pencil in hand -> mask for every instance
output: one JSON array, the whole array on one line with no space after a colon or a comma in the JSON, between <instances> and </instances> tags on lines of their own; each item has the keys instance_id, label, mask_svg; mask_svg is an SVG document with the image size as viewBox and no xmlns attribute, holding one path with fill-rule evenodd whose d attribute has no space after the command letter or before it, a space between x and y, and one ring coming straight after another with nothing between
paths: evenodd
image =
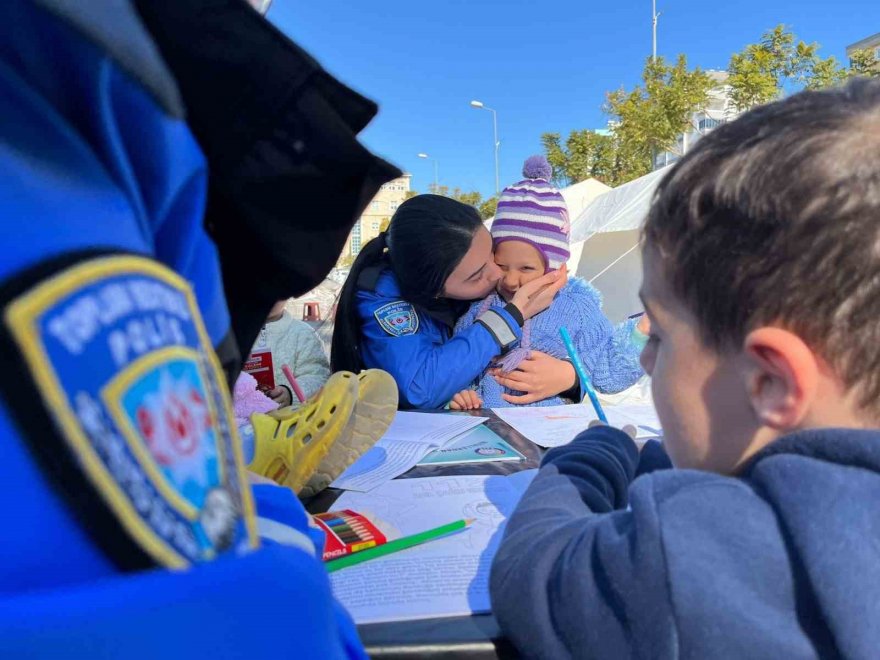
<instances>
[{"instance_id":1,"label":"pencil in hand","mask_svg":"<svg viewBox=\"0 0 880 660\"><path fill-rule=\"evenodd\" d=\"M306 398L292 371L289 366L285 364L282 366L282 370L290 384L295 394L301 403L305 402Z\"/></svg>"}]
</instances>

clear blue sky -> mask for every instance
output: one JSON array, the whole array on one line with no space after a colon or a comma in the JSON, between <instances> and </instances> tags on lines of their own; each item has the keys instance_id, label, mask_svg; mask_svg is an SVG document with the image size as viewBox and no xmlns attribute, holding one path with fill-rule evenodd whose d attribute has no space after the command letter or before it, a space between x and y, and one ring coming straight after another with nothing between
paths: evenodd
<instances>
[{"instance_id":1,"label":"clear blue sky","mask_svg":"<svg viewBox=\"0 0 880 660\"><path fill-rule=\"evenodd\" d=\"M382 0L314 1L274 0L268 18L321 62L335 76L379 103L380 113L361 137L370 148L413 175L413 187L423 192L433 180L433 164L416 156L423 151L438 159L440 183L489 195L494 189L492 113L468 107L472 98L498 110L501 187L518 179L524 158L541 151L540 134L551 131L565 134L574 129L603 127L607 119L601 110L605 91L636 84L651 47L651 0L567 0L538 2L471 0ZM725 69L731 53L758 39L763 31L785 22L802 40L821 43L820 54L845 59L845 46L880 31L880 2L873 0L733 0L710 2L659 0L658 54L671 58L683 52L693 67Z\"/></svg>"}]
</instances>

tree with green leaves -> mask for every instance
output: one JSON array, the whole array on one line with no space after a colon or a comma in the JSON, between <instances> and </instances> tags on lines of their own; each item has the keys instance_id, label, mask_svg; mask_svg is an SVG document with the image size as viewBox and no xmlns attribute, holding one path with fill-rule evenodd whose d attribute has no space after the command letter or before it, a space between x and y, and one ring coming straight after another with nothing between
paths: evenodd
<instances>
[{"instance_id":1,"label":"tree with green leaves","mask_svg":"<svg viewBox=\"0 0 880 660\"><path fill-rule=\"evenodd\" d=\"M710 92L717 83L699 69L689 70L684 56L679 56L673 65L660 58L648 60L642 74L642 83L629 92L623 89L608 93L604 110L612 118L610 131L574 130L564 140L559 133L546 133L541 136L544 151L554 170L554 183L561 187L592 177L612 186L618 186L653 170L653 155L667 151L679 153L679 137L691 131L694 114L708 106ZM800 40L783 24L764 33L759 41L732 55L724 85L729 87L731 104L740 111L781 98L785 93L802 88L821 89L839 84L856 75L880 76L880 64L872 51L857 51L851 55L849 67L845 67L834 57L823 58L818 55L819 45Z\"/></svg>"},{"instance_id":2,"label":"tree with green leaves","mask_svg":"<svg viewBox=\"0 0 880 660\"><path fill-rule=\"evenodd\" d=\"M429 184L429 192L451 198L476 208L484 220L494 215L497 202L497 197L492 197L484 201L481 194L475 191L467 192L463 192L460 188L456 187L452 189L445 185L439 185Z\"/></svg>"},{"instance_id":3,"label":"tree with green leaves","mask_svg":"<svg viewBox=\"0 0 880 660\"><path fill-rule=\"evenodd\" d=\"M665 151L676 151L679 136L690 130L694 114L706 107L714 81L700 69L688 70L686 58L681 54L673 65L668 63L661 57L648 59L642 75L642 83L629 92L623 89L608 93L605 111L613 118L608 135L588 130L573 131L562 145L560 134L546 133L541 138L548 160L554 168L554 177L556 185L568 185L592 177L612 186L616 186L648 173L653 169L653 154Z\"/></svg>"},{"instance_id":4,"label":"tree with green leaves","mask_svg":"<svg viewBox=\"0 0 880 660\"><path fill-rule=\"evenodd\" d=\"M487 220L495 215L499 199L499 195L495 195L478 204L478 212L483 220Z\"/></svg>"},{"instance_id":5,"label":"tree with green leaves","mask_svg":"<svg viewBox=\"0 0 880 660\"><path fill-rule=\"evenodd\" d=\"M715 84L711 78L699 68L689 71L685 55L679 55L674 64L669 64L661 57L648 59L642 75L642 83L629 92L622 89L609 93L607 97L606 110L615 120L614 134L618 140L621 154L617 167L626 171L626 176L632 179L652 171L654 154L666 151L678 152L678 140L681 135L691 130L694 114L706 108L709 101L709 93Z\"/></svg>"},{"instance_id":6,"label":"tree with green leaves","mask_svg":"<svg viewBox=\"0 0 880 660\"><path fill-rule=\"evenodd\" d=\"M480 193L475 191L469 192L462 192L459 188L455 188L449 196L465 204L478 208L482 201L482 197Z\"/></svg>"},{"instance_id":7,"label":"tree with green leaves","mask_svg":"<svg viewBox=\"0 0 880 660\"><path fill-rule=\"evenodd\" d=\"M816 90L835 86L840 84L846 80L848 76L847 71L838 61L835 57L831 56L825 59L816 57L812 64L810 74L805 85L807 89Z\"/></svg>"},{"instance_id":8,"label":"tree with green leaves","mask_svg":"<svg viewBox=\"0 0 880 660\"><path fill-rule=\"evenodd\" d=\"M428 185L430 193L452 198L463 203L473 206L478 206L482 199L480 193L475 191L469 192L464 192L458 187L451 189L445 185L436 185L432 183Z\"/></svg>"},{"instance_id":9,"label":"tree with green leaves","mask_svg":"<svg viewBox=\"0 0 880 660\"><path fill-rule=\"evenodd\" d=\"M857 76L880 77L880 62L871 49L861 49L853 52L850 56L850 65L847 71L847 77L849 78Z\"/></svg>"},{"instance_id":10,"label":"tree with green leaves","mask_svg":"<svg viewBox=\"0 0 880 660\"><path fill-rule=\"evenodd\" d=\"M639 147L647 151L661 151L674 149L678 138L681 134L690 130L694 114L707 106L710 92L714 84L711 78L700 69L688 70L686 56L680 54L674 64L667 64L662 57L648 59L642 77L643 85L637 86L630 92L621 89L608 94L606 108L608 113L616 119L615 133L622 141L637 143Z\"/></svg>"},{"instance_id":11,"label":"tree with green leaves","mask_svg":"<svg viewBox=\"0 0 880 660\"><path fill-rule=\"evenodd\" d=\"M818 44L808 44L800 40L784 25L779 25L764 33L758 43L747 45L741 52L733 54L728 67L729 77L727 81L731 88L731 101L740 112L782 97L787 87L809 85L811 75L818 63L820 79L832 83L837 78L833 70L835 62L826 60L820 61L817 54Z\"/></svg>"},{"instance_id":12,"label":"tree with green leaves","mask_svg":"<svg viewBox=\"0 0 880 660\"><path fill-rule=\"evenodd\" d=\"M849 67L845 67L834 57L823 58L818 55L819 46L815 43L808 44L800 40L784 24L764 33L759 43L748 45L730 58L728 83L731 88L731 99L737 110L745 110L780 98L790 91L796 91L802 88L816 90L838 85L853 77L861 75L880 76L877 59L870 50L855 51L851 56Z\"/></svg>"},{"instance_id":13,"label":"tree with green leaves","mask_svg":"<svg viewBox=\"0 0 880 660\"><path fill-rule=\"evenodd\" d=\"M553 169L553 183L560 188L592 177L605 181L613 178L615 144L612 135L604 135L592 130L585 129L572 131L563 146L559 133L545 133L540 137L547 158Z\"/></svg>"}]
</instances>

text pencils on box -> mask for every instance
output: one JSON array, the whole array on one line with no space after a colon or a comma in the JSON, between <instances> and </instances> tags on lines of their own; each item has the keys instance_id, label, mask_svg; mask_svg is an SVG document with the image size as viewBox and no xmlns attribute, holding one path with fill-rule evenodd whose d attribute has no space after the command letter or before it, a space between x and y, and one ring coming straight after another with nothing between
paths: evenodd
<instances>
[{"instance_id":1,"label":"text pencils on box","mask_svg":"<svg viewBox=\"0 0 880 660\"><path fill-rule=\"evenodd\" d=\"M342 510L317 514L312 517L325 534L325 543L322 558L326 561L342 557L387 543L386 538L366 517L351 510Z\"/></svg>"},{"instance_id":2,"label":"text pencils on box","mask_svg":"<svg viewBox=\"0 0 880 660\"><path fill-rule=\"evenodd\" d=\"M472 523L474 519L463 519L429 530L405 537L353 554L326 563L327 571L331 572L410 548L432 540L438 539L454 532L465 529Z\"/></svg>"}]
</instances>

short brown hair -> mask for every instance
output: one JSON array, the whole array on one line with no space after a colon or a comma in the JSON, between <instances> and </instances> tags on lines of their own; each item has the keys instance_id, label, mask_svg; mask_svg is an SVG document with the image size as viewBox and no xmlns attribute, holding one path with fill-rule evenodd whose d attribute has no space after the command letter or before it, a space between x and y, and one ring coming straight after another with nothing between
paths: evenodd
<instances>
[{"instance_id":1,"label":"short brown hair","mask_svg":"<svg viewBox=\"0 0 880 660\"><path fill-rule=\"evenodd\" d=\"M856 79L839 90L804 92L751 111L707 135L665 176L658 188L643 232L648 245L661 255L664 273L676 294L697 317L703 339L716 349L741 345L748 332L763 325L779 325L796 333L828 362L848 387L859 387L861 405L880 412L880 80Z\"/></svg>"}]
</instances>

